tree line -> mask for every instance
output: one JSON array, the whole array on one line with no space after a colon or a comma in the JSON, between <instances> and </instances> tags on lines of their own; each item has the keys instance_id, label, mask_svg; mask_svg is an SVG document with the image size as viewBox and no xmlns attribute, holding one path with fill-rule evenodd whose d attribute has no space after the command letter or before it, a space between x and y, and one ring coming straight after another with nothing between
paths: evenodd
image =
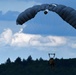
<instances>
[{"instance_id":1,"label":"tree line","mask_svg":"<svg viewBox=\"0 0 76 75\"><path fill-rule=\"evenodd\" d=\"M45 60L41 58L39 59L33 60L31 56L30 55L27 59L23 59L23 61L20 57L16 58L16 59L13 63L10 59L10 58L7 59L5 63L1 64L0 65L0 75L76 75L76 58L70 59L59 59L57 58L53 61L55 61L55 65L54 68L51 68L51 65L49 64L49 60Z\"/></svg>"}]
</instances>

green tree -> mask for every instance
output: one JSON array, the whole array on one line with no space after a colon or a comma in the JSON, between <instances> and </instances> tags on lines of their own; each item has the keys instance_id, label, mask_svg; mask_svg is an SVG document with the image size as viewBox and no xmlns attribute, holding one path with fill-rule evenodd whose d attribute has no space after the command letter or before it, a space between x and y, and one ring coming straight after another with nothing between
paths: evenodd
<instances>
[{"instance_id":1,"label":"green tree","mask_svg":"<svg viewBox=\"0 0 76 75\"><path fill-rule=\"evenodd\" d=\"M27 59L28 62L33 61L32 56L31 58L31 54Z\"/></svg>"},{"instance_id":2,"label":"green tree","mask_svg":"<svg viewBox=\"0 0 76 75\"><path fill-rule=\"evenodd\" d=\"M11 61L9 57L6 61L6 65L7 64L11 63Z\"/></svg>"},{"instance_id":3,"label":"green tree","mask_svg":"<svg viewBox=\"0 0 76 75\"><path fill-rule=\"evenodd\" d=\"M18 57L15 61L15 63L21 63L22 62L20 57Z\"/></svg>"}]
</instances>

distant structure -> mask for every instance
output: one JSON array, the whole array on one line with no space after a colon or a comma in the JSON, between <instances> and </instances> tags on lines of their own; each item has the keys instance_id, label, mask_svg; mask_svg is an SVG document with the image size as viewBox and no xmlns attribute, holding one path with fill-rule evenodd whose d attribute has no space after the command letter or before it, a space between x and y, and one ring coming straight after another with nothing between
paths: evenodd
<instances>
[{"instance_id":1,"label":"distant structure","mask_svg":"<svg viewBox=\"0 0 76 75\"><path fill-rule=\"evenodd\" d=\"M55 57L55 53L48 53L49 59L49 63L51 66L52 69L55 65L54 59ZM52 54L52 58L51 56Z\"/></svg>"}]
</instances>

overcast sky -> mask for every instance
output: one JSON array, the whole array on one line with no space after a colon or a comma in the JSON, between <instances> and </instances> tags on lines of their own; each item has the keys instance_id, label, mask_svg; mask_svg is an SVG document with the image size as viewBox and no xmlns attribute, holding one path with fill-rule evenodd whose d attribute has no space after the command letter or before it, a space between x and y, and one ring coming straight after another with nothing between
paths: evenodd
<instances>
[{"instance_id":1,"label":"overcast sky","mask_svg":"<svg viewBox=\"0 0 76 75\"><path fill-rule=\"evenodd\" d=\"M75 9L76 9L76 1L74 0L42 0L43 1L39 0L0 0L0 63L1 63L5 62L7 58L9 58L13 61L18 57L24 58L27 59L27 58L30 54L33 58L34 59L42 57L44 59L49 59L48 54L49 53L56 53L56 57L59 58L75 58L76 56L76 29L75 29L70 25L66 22L61 19L56 13L50 12L46 15L45 16L43 12L40 12L31 20L27 22L23 25L22 26L18 25L16 25L16 19L19 14L26 9L35 5L47 3L65 4L63 5L69 6Z\"/></svg>"}]
</instances>

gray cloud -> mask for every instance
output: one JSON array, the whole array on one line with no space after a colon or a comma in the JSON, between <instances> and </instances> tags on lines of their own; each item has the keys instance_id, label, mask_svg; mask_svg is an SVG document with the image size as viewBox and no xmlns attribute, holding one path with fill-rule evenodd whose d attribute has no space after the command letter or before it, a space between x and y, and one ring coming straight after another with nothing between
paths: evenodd
<instances>
[{"instance_id":1,"label":"gray cloud","mask_svg":"<svg viewBox=\"0 0 76 75\"><path fill-rule=\"evenodd\" d=\"M17 16L19 13L20 12L14 11L9 11L3 14L2 10L1 12L0 10L0 20L3 21L9 21L16 20Z\"/></svg>"}]
</instances>

